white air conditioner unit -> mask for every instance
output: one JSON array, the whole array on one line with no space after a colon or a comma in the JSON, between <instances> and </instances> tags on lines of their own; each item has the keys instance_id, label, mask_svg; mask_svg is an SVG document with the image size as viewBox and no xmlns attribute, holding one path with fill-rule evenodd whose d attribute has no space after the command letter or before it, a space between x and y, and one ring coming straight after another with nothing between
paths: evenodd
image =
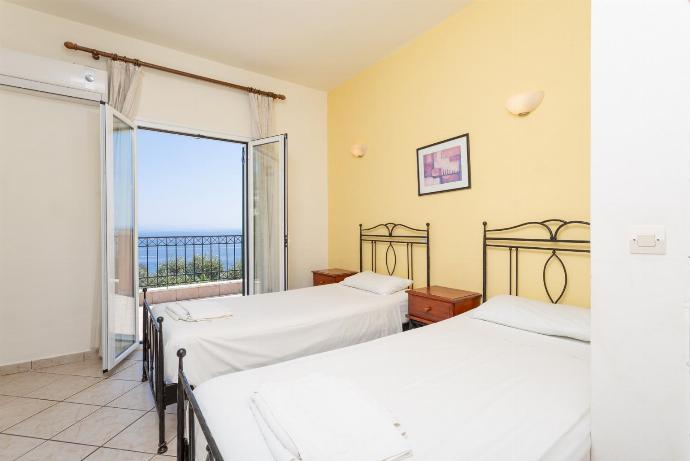
<instances>
[{"instance_id":1,"label":"white air conditioner unit","mask_svg":"<svg viewBox=\"0 0 690 461\"><path fill-rule=\"evenodd\" d=\"M0 85L39 91L97 101L107 101L107 72L89 67L34 55L4 48L0 48Z\"/></svg>"}]
</instances>

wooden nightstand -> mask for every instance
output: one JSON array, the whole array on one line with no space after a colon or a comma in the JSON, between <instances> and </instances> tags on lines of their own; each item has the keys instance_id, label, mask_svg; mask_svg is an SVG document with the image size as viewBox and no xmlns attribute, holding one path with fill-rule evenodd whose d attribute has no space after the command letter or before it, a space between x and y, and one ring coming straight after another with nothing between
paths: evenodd
<instances>
[{"instance_id":1,"label":"wooden nightstand","mask_svg":"<svg viewBox=\"0 0 690 461\"><path fill-rule=\"evenodd\" d=\"M438 286L432 286L416 289L407 290L408 296L408 316L411 328L430 324L461 314L481 305L481 294L473 292Z\"/></svg>"},{"instance_id":2,"label":"wooden nightstand","mask_svg":"<svg viewBox=\"0 0 690 461\"><path fill-rule=\"evenodd\" d=\"M337 283L348 277L357 273L356 271L345 270L343 269L334 268L330 269L316 270L312 271L313 275L313 285L316 286Z\"/></svg>"}]
</instances>

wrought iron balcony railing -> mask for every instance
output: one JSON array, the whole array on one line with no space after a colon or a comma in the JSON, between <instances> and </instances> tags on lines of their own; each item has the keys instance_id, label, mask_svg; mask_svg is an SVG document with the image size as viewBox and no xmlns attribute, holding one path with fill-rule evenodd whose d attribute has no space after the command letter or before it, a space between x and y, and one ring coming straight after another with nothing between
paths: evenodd
<instances>
[{"instance_id":1,"label":"wrought iron balcony railing","mask_svg":"<svg viewBox=\"0 0 690 461\"><path fill-rule=\"evenodd\" d=\"M230 280L238 280L243 278L242 249L242 235L205 235L201 236L143 236L138 238L139 260L139 281L140 287L157 287Z\"/></svg>"}]
</instances>

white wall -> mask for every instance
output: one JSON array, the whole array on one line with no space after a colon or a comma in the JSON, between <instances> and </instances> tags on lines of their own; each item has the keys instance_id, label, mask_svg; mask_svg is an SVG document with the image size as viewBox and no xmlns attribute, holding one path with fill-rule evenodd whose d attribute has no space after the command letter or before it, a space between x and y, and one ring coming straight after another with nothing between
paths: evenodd
<instances>
[{"instance_id":1,"label":"white wall","mask_svg":"<svg viewBox=\"0 0 690 461\"><path fill-rule=\"evenodd\" d=\"M690 457L689 346L688 310L690 279L688 259L690 252L690 3L683 0L592 0L592 329L592 420L593 460L686 460ZM666 256L631 255L628 251L628 232L631 225L661 224L666 226L668 247Z\"/></svg>"},{"instance_id":2,"label":"white wall","mask_svg":"<svg viewBox=\"0 0 690 461\"><path fill-rule=\"evenodd\" d=\"M100 290L98 277L100 236L99 129L99 104L94 102L89 104L0 88L0 365L90 350L98 336ZM81 127L83 133L72 135L76 127Z\"/></svg>"},{"instance_id":3,"label":"white wall","mask_svg":"<svg viewBox=\"0 0 690 461\"><path fill-rule=\"evenodd\" d=\"M290 242L289 279L291 288L311 285L311 269L325 267L327 260L327 226L326 97L325 92L243 70L107 31L38 12L0 0L0 47L12 49L100 68L106 67L104 60L94 62L89 55L64 49L63 42L69 41L146 60L245 85L285 94L288 101L277 103L276 118L277 132L289 134L289 224ZM214 85L145 69L137 118L199 129L233 134L244 137L250 137L247 94ZM34 359L79 351L65 344L45 341ZM99 171L82 168L85 182ZM90 197L84 197L84 206L91 212L94 205ZM84 342L88 345L90 332L84 331ZM46 215L45 224L50 225L50 215ZM51 298L46 296L46 307Z\"/></svg>"}]
</instances>

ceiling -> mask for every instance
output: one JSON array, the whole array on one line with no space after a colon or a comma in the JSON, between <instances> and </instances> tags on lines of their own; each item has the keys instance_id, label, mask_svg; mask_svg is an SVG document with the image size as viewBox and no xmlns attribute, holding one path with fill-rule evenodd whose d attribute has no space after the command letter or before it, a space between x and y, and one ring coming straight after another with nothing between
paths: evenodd
<instances>
[{"instance_id":1,"label":"ceiling","mask_svg":"<svg viewBox=\"0 0 690 461\"><path fill-rule=\"evenodd\" d=\"M20 5L224 63L319 89L331 89L457 11L471 0L142 0L11 0ZM153 56L135 56L139 58L155 61Z\"/></svg>"}]
</instances>

